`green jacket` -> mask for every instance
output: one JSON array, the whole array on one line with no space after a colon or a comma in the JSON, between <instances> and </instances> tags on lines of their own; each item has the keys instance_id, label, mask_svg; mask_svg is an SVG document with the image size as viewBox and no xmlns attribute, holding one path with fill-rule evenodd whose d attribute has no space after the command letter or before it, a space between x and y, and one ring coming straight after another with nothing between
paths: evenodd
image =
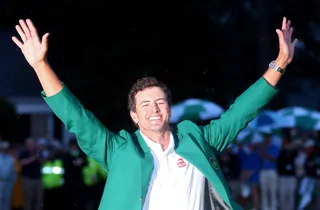
<instances>
[{"instance_id":1,"label":"green jacket","mask_svg":"<svg viewBox=\"0 0 320 210\"><path fill-rule=\"evenodd\" d=\"M80 148L89 156L95 160L108 171L108 178L101 201L99 209L104 210L141 210L143 206L144 201L153 169L153 157L147 145L138 130L133 134L123 130L116 134L108 130L90 111L86 110L75 96L74 96L65 85L62 90L55 95L48 97L42 92L43 98L57 116L65 125L68 131L76 135ZM278 91L273 87L262 77L236 99L233 105L217 120L212 120L211 123L205 126L198 126L190 121L183 121L177 125L177 130L173 134L175 138L175 152L192 164L202 172L226 204L232 209L242 209L232 198L223 175L213 151L221 151L234 141L238 133L252 120L257 116L259 112L275 95Z\"/></svg>"}]
</instances>

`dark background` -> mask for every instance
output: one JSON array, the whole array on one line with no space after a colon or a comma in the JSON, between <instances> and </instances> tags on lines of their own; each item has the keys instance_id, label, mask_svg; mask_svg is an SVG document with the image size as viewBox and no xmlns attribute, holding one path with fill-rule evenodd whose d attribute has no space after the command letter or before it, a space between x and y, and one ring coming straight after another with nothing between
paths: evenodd
<instances>
[{"instance_id":1,"label":"dark background","mask_svg":"<svg viewBox=\"0 0 320 210\"><path fill-rule=\"evenodd\" d=\"M282 17L285 16L293 22L294 36L300 40L294 61L288 70L280 86L281 91L268 108L277 109L288 105L284 96L289 93L299 91L299 87L290 85L301 79L319 80L320 8L318 0L285 0L281 1L269 0L244 0L224 1L220 0L180 1L113 1L93 0L89 1L75 0L35 1L0 0L0 29L5 30L12 30L19 19L31 18L41 35L50 31L49 61L59 76L82 102L85 106L96 114L108 128L117 131L123 128L133 129L127 110L127 94L133 82L143 76L154 76L168 84L173 93L173 102L175 103L190 97L196 97L211 100L227 108L239 94L264 73L270 61L276 58L278 51L277 35L275 29L281 27ZM35 77L34 72L23 69L25 76L20 80L24 83L27 77ZM29 85L40 93L41 88L38 83ZM19 60L25 59L20 55ZM13 84L19 86L20 82ZM9 75L10 71L3 74Z\"/></svg>"}]
</instances>

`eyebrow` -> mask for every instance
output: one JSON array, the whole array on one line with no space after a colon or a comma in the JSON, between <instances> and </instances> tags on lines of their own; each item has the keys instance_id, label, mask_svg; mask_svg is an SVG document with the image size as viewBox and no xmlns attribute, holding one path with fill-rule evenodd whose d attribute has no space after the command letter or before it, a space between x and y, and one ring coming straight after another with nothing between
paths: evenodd
<instances>
[{"instance_id":1,"label":"eyebrow","mask_svg":"<svg viewBox=\"0 0 320 210\"><path fill-rule=\"evenodd\" d=\"M147 102L150 102L150 100L145 100L141 102L140 105ZM154 101L165 100L166 102L166 99L164 98L159 98Z\"/></svg>"}]
</instances>

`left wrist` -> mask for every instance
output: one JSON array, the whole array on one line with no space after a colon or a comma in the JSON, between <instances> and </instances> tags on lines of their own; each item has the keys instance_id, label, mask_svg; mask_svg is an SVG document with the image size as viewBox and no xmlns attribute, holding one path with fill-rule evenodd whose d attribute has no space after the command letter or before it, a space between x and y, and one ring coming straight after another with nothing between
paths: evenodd
<instances>
[{"instance_id":1,"label":"left wrist","mask_svg":"<svg viewBox=\"0 0 320 210\"><path fill-rule=\"evenodd\" d=\"M274 62L275 65L285 70L289 64L288 58L279 56Z\"/></svg>"}]
</instances>

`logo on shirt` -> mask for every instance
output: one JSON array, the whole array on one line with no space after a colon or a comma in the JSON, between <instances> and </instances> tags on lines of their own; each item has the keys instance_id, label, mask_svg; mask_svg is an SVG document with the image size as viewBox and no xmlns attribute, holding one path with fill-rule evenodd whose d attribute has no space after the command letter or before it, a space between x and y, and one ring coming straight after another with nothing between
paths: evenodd
<instances>
[{"instance_id":1,"label":"logo on shirt","mask_svg":"<svg viewBox=\"0 0 320 210\"><path fill-rule=\"evenodd\" d=\"M183 159L181 158L179 158L177 162L178 167L181 168L186 166L187 165Z\"/></svg>"}]
</instances>

